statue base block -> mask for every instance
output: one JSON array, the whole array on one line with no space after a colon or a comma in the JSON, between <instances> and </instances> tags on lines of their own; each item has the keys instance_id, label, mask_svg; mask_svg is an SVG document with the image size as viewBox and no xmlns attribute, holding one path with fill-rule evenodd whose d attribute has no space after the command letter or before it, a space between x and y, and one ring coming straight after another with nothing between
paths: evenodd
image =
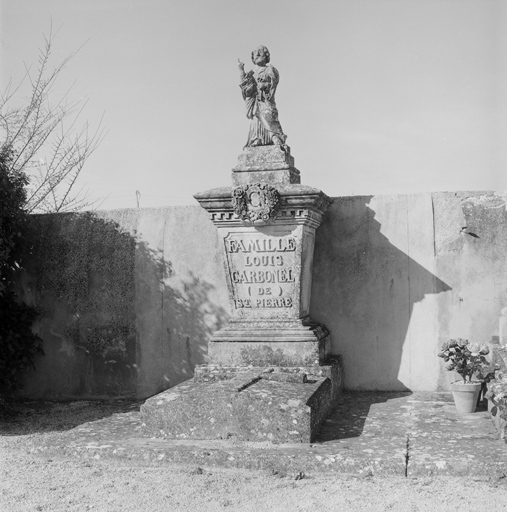
<instances>
[{"instance_id":1,"label":"statue base block","mask_svg":"<svg viewBox=\"0 0 507 512\"><path fill-rule=\"evenodd\" d=\"M233 186L249 184L260 182L270 183L271 185L300 184L300 172L294 166L294 159L290 154L290 148L287 146L269 145L271 146L245 147L238 160L238 165L233 169L232 176L232 182Z\"/></svg>"},{"instance_id":2,"label":"statue base block","mask_svg":"<svg viewBox=\"0 0 507 512\"><path fill-rule=\"evenodd\" d=\"M187 381L147 400L141 408L141 415L145 434L157 437L176 439L225 439L247 441L270 441L276 443L310 443L315 439L322 423L330 411L342 389L342 362L338 357L325 366L249 368L241 367L224 367L209 365L198 367L194 381Z\"/></svg>"},{"instance_id":3,"label":"statue base block","mask_svg":"<svg viewBox=\"0 0 507 512\"><path fill-rule=\"evenodd\" d=\"M233 171L232 176L232 180L233 186L252 184L260 182L267 182L271 184L278 184L282 185L291 184L300 184L300 179L299 172L289 169L284 169L280 170L256 171L251 170Z\"/></svg>"}]
</instances>

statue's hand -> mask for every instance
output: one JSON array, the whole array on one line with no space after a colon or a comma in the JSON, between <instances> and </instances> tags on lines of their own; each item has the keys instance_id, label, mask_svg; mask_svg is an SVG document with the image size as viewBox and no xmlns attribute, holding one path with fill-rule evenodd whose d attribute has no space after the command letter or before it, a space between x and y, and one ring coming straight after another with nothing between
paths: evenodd
<instances>
[{"instance_id":1,"label":"statue's hand","mask_svg":"<svg viewBox=\"0 0 507 512\"><path fill-rule=\"evenodd\" d=\"M244 72L244 63L240 61L239 57L238 59L238 67L240 70L240 71Z\"/></svg>"}]
</instances>

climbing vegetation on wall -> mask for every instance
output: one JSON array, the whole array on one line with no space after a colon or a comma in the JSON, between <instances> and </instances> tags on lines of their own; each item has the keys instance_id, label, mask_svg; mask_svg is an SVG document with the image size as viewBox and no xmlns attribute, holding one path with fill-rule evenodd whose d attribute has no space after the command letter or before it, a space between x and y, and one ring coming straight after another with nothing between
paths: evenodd
<instances>
[{"instance_id":1,"label":"climbing vegetation on wall","mask_svg":"<svg viewBox=\"0 0 507 512\"><path fill-rule=\"evenodd\" d=\"M135 241L133 236L122 231L116 222L103 219L91 212L36 216L31 223L34 243L33 252L34 256L30 265L30 273L36 277L36 287L39 298L38 302L45 305L41 314L48 316L52 314L48 307L54 300L66 307L66 325L62 326L62 335L78 347L93 356L114 357L124 360L129 358L127 352L135 349L134 302L134 263Z\"/></svg>"}]
</instances>

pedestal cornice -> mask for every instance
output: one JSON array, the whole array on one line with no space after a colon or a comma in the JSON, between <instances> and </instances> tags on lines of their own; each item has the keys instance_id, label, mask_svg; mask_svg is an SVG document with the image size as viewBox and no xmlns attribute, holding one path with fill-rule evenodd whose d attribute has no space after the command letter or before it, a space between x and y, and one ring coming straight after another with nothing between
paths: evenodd
<instances>
[{"instance_id":1,"label":"pedestal cornice","mask_svg":"<svg viewBox=\"0 0 507 512\"><path fill-rule=\"evenodd\" d=\"M280 204L276 217L270 220L269 224L296 224L310 225L316 228L320 225L323 215L333 201L320 190L309 186L298 184L286 184L275 186L280 196ZM218 226L234 226L257 225L241 219L234 211L233 200L234 187L221 187L195 194L194 197L203 208L207 210L213 223ZM258 225L263 225L266 223L259 223Z\"/></svg>"}]
</instances>

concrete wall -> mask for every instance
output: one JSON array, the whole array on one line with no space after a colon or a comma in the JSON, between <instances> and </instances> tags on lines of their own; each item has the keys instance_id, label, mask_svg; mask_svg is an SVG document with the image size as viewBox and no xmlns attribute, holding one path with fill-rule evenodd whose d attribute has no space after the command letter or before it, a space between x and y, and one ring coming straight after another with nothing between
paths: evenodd
<instances>
[{"instance_id":1,"label":"concrete wall","mask_svg":"<svg viewBox=\"0 0 507 512\"><path fill-rule=\"evenodd\" d=\"M41 308L42 314L36 326L45 343L46 356L37 359L37 371L27 373L25 394L32 397L61 398L116 396L147 397L191 377L194 365L206 361L207 341L212 333L224 325L230 316L222 260L216 230L203 210L199 206L100 212L91 214L34 217L34 252L20 285L24 300ZM459 336L483 342L496 342L499 311L507 305L507 232L505 194L466 192L390 196L336 198L317 233L310 314L331 329L334 352L344 357L347 388L365 390L426 390L447 389L450 380L436 355L442 338Z\"/></svg>"},{"instance_id":2,"label":"concrete wall","mask_svg":"<svg viewBox=\"0 0 507 512\"><path fill-rule=\"evenodd\" d=\"M363 390L427 390L446 389L456 376L445 371L441 359L436 357L441 341L448 337L462 337L483 343L497 343L499 311L507 305L507 232L505 193L460 193L338 198L317 233L311 315L317 320L327 325L333 335L333 349L344 356L347 388Z\"/></svg>"},{"instance_id":3,"label":"concrete wall","mask_svg":"<svg viewBox=\"0 0 507 512\"><path fill-rule=\"evenodd\" d=\"M37 216L32 220L34 247L20 285L22 298L42 312L34 328L44 340L45 357L37 357L35 372L28 372L23 394L37 398L56 398L147 397L192 377L195 364L205 363L207 355L207 339L228 320L228 299L217 234L205 211L197 206L155 209L109 211L92 214L72 214Z\"/></svg>"}]
</instances>

